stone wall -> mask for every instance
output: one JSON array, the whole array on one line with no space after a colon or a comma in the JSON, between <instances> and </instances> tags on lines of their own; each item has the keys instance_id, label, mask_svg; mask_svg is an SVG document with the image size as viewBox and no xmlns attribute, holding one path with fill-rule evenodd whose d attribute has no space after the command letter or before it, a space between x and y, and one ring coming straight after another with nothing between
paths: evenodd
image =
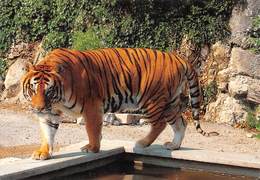
<instances>
[{"instance_id":1,"label":"stone wall","mask_svg":"<svg viewBox=\"0 0 260 180\"><path fill-rule=\"evenodd\" d=\"M224 68L218 68L216 75L216 79L218 87L218 94L215 102L212 102L207 108L206 119L211 120L213 119L218 122L223 122L232 124L244 122L246 119L248 106L259 106L260 102L260 55L257 55L250 51L248 43L248 30L249 32L252 24L252 18L260 14L260 1L254 0L248 0L246 5L234 8L232 16L230 20L231 37L228 43L229 48L226 49L228 53L221 53L224 57L219 57L215 56L214 62L219 66L223 59ZM212 53L218 51L219 47L217 49L211 48Z\"/></svg>"}]
</instances>

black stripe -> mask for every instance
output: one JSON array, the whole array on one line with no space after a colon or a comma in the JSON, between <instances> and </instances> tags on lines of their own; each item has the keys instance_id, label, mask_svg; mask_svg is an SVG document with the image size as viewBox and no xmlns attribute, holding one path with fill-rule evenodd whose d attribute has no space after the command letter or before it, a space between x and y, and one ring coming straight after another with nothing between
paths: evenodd
<instances>
[{"instance_id":1,"label":"black stripe","mask_svg":"<svg viewBox=\"0 0 260 180\"><path fill-rule=\"evenodd\" d=\"M72 106L66 108L71 109L72 109L76 106L77 102L77 97L76 95L75 100Z\"/></svg>"},{"instance_id":2,"label":"black stripe","mask_svg":"<svg viewBox=\"0 0 260 180\"><path fill-rule=\"evenodd\" d=\"M83 111L85 106L85 98L83 98L82 106L80 112L81 115Z\"/></svg>"},{"instance_id":3,"label":"black stripe","mask_svg":"<svg viewBox=\"0 0 260 180\"><path fill-rule=\"evenodd\" d=\"M192 108L200 108L200 102L196 102L195 104L191 104L192 106Z\"/></svg>"},{"instance_id":4,"label":"black stripe","mask_svg":"<svg viewBox=\"0 0 260 180\"><path fill-rule=\"evenodd\" d=\"M195 84L192 85L188 88L192 89L196 87L198 87L198 85L196 81Z\"/></svg>"},{"instance_id":5,"label":"black stripe","mask_svg":"<svg viewBox=\"0 0 260 180\"><path fill-rule=\"evenodd\" d=\"M196 97L200 96L200 92L199 89L190 95L192 96L190 97Z\"/></svg>"},{"instance_id":6,"label":"black stripe","mask_svg":"<svg viewBox=\"0 0 260 180\"><path fill-rule=\"evenodd\" d=\"M58 129L59 125L60 124L53 123L50 121L45 121L44 123L51 127L56 128L54 129Z\"/></svg>"}]
</instances>

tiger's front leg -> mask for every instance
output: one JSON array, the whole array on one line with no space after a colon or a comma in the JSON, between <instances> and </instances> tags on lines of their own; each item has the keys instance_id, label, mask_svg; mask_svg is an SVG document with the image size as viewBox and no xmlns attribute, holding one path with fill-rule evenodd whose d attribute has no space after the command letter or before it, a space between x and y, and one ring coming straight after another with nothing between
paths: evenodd
<instances>
[{"instance_id":1,"label":"tiger's front leg","mask_svg":"<svg viewBox=\"0 0 260 180\"><path fill-rule=\"evenodd\" d=\"M43 160L51 158L53 150L54 137L59 126L59 121L60 123L59 116L57 115L47 114L37 113L38 120L39 120L41 135L41 146L38 150L34 151L32 155L32 159L39 160Z\"/></svg>"},{"instance_id":2,"label":"tiger's front leg","mask_svg":"<svg viewBox=\"0 0 260 180\"><path fill-rule=\"evenodd\" d=\"M102 103L101 105L100 101L94 101L96 102L91 102L87 104L85 109L83 113L83 117L85 118L85 126L87 133L89 141L89 144L86 145L81 148L81 151L84 152L91 152L95 153L99 152L100 148L101 135L103 118Z\"/></svg>"}]
</instances>

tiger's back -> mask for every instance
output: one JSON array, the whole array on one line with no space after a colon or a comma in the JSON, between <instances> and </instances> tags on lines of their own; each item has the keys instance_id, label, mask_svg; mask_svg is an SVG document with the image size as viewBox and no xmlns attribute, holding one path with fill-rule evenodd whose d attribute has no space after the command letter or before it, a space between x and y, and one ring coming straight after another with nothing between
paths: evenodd
<instances>
[{"instance_id":1,"label":"tiger's back","mask_svg":"<svg viewBox=\"0 0 260 180\"><path fill-rule=\"evenodd\" d=\"M67 87L78 87L73 93L76 97L78 91L80 95L86 93L85 96L100 96L104 102L104 113L121 111L126 108L133 107L137 111L145 110L150 102L157 103L161 103L160 106L177 96L177 91L186 78L185 74L189 65L175 54L162 52L157 50L145 49L134 49L130 48L122 49L118 49L106 49L94 50L83 52L64 49L60 49L53 51L51 55L52 57L47 59L47 61L43 61L39 64L48 64L50 60L53 62L55 58L63 59L63 61L58 61L58 64L64 64L64 67L71 69L78 74L82 74L81 78L76 75L71 75L69 71L65 73L74 79L72 80L63 80L72 83L67 85ZM81 100L81 97L76 98ZM69 88L66 90L70 92Z\"/></svg>"}]
</instances>

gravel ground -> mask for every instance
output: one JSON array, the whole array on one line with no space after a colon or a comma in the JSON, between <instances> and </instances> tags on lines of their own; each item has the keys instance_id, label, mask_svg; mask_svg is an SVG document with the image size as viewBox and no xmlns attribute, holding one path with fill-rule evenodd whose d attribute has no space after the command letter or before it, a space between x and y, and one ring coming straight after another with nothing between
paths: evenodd
<instances>
[{"instance_id":1,"label":"gravel ground","mask_svg":"<svg viewBox=\"0 0 260 180\"><path fill-rule=\"evenodd\" d=\"M16 106L4 106L0 103L0 158L13 157L28 157L39 145L40 141L39 126L37 121L31 113ZM192 123L189 124L186 133L182 146L192 148L206 149L215 151L230 152L238 152L254 154L260 154L260 140L253 138L248 138L245 134L249 133L243 129L237 129L228 125L205 122L201 122L202 128L207 131L216 131L220 133L220 135L215 137L204 137L197 133ZM103 126L103 139L117 139L131 141L135 141L139 138L145 136L149 129L149 125L139 126ZM56 151L60 147L79 142L87 139L87 137L84 126L70 123L62 123L56 135ZM173 134L171 128L168 126L154 143L157 144L161 144L172 139Z\"/></svg>"}]
</instances>

